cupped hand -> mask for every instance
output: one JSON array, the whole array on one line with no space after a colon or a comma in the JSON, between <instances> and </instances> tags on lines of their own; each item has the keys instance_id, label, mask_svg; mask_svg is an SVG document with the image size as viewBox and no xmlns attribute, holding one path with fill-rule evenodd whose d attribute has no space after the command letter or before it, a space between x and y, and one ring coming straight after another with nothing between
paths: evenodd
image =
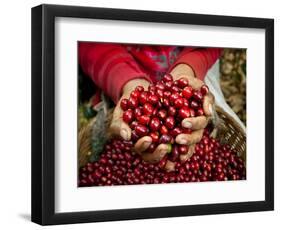
<instances>
[{"instance_id":1,"label":"cupped hand","mask_svg":"<svg viewBox=\"0 0 281 230\"><path fill-rule=\"evenodd\" d=\"M214 108L214 97L210 91L203 97L203 105L204 115L202 116L193 117L185 118L181 123L184 128L192 129L192 133L188 134L180 134L176 137L175 141L179 144L188 146L188 152L185 154L180 156L182 161L185 161L190 158L193 154L195 150L195 144L201 141L203 135L204 129L208 124L209 121L212 116ZM195 77L193 70L189 66L184 64L180 64L175 67L171 72L172 77L173 75L173 80L177 80L181 78L184 78L188 80L191 87L196 90L200 89L204 82L199 79Z\"/></svg>"},{"instance_id":2,"label":"cupped hand","mask_svg":"<svg viewBox=\"0 0 281 230\"><path fill-rule=\"evenodd\" d=\"M116 106L114 110L112 120L110 126L110 131L113 136L121 136L125 140L131 140L131 129L128 124L124 122L122 118L123 114L123 111L120 106L120 103L123 98L129 98L132 91L138 86L143 86L147 90L149 83L148 81L141 79L135 79L137 80L132 80L127 83L123 88L123 92L122 96ZM153 163L159 162L167 153L169 150L169 146L166 144L159 144L156 148L152 153L147 151L148 148L152 142L151 136L144 136L137 141L134 146L134 151L142 156L143 159L148 162Z\"/></svg>"}]
</instances>

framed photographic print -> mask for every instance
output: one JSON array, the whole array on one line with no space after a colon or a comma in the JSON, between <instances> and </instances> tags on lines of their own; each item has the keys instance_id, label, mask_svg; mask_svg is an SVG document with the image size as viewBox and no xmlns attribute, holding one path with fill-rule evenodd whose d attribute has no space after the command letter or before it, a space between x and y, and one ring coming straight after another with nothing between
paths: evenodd
<instances>
[{"instance_id":1,"label":"framed photographic print","mask_svg":"<svg viewBox=\"0 0 281 230\"><path fill-rule=\"evenodd\" d=\"M179 13L52 5L40 5L32 9L32 221L42 225L170 217L273 210L274 204L274 20L269 19Z\"/></svg>"}]
</instances>

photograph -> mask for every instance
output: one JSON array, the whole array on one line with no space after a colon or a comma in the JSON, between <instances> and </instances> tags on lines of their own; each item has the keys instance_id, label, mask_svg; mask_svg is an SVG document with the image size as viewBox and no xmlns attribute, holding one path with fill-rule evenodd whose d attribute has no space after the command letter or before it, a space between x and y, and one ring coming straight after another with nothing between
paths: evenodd
<instances>
[{"instance_id":1,"label":"photograph","mask_svg":"<svg viewBox=\"0 0 281 230\"><path fill-rule=\"evenodd\" d=\"M246 115L247 49L243 48L233 48L145 44L111 43L88 41L77 41L77 74L78 87L77 124L78 128L77 141L77 187L181 183L238 181L247 179L246 140L247 114Z\"/></svg>"},{"instance_id":2,"label":"photograph","mask_svg":"<svg viewBox=\"0 0 281 230\"><path fill-rule=\"evenodd\" d=\"M92 222L175 217L265 211L274 210L274 20L269 18L183 13L163 11L101 8L82 6L48 5L44 4L32 8L32 184L31 221L42 225L67 224Z\"/></svg>"}]
</instances>

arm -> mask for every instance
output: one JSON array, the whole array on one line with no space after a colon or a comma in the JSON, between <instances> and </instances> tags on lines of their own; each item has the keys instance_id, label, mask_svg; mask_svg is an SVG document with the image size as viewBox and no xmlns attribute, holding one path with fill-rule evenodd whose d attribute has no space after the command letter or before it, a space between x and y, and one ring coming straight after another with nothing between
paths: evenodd
<instances>
[{"instance_id":1,"label":"arm","mask_svg":"<svg viewBox=\"0 0 281 230\"><path fill-rule=\"evenodd\" d=\"M184 64L190 66L193 71L194 74L198 79L203 80L207 72L220 56L221 54L222 49L218 48L198 48L200 49L195 49L191 51L187 49L184 49L180 55L178 59L173 65L170 70L173 70L177 65Z\"/></svg>"},{"instance_id":2,"label":"arm","mask_svg":"<svg viewBox=\"0 0 281 230\"><path fill-rule=\"evenodd\" d=\"M148 88L150 80L147 75L142 72L133 58L122 45L110 44L85 43L79 43L79 62L83 71L108 95L113 99L116 105L110 127L111 134L119 136L126 140L130 140L131 136L131 128L123 121L122 116L123 112L120 106L120 99L125 98L129 98L131 91L135 89L136 86L141 85L146 89ZM153 153L146 153L146 150L152 142L151 137L145 136L138 140L138 141L135 145L135 150L147 161L157 161L163 157L168 151L168 146L163 144L159 145Z\"/></svg>"},{"instance_id":3,"label":"arm","mask_svg":"<svg viewBox=\"0 0 281 230\"><path fill-rule=\"evenodd\" d=\"M109 44L84 42L80 42L78 45L79 63L84 73L90 77L94 81L96 85L100 88L116 103L117 103L122 93L123 88L126 83L131 80L136 79L144 79L150 81L149 77L141 70L137 64L132 56L127 52L126 48L120 45L116 44Z\"/></svg>"}]
</instances>

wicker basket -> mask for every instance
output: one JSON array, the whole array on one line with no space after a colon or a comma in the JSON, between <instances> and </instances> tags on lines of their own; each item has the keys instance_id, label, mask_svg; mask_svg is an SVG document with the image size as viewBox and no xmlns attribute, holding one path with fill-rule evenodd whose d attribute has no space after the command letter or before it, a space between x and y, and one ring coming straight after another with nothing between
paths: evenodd
<instances>
[{"instance_id":1,"label":"wicker basket","mask_svg":"<svg viewBox=\"0 0 281 230\"><path fill-rule=\"evenodd\" d=\"M219 131L215 137L216 138L223 144L229 144L231 147L231 149L235 150L240 158L241 156L245 163L246 161L246 134L239 124L227 113L221 108L218 106L216 106L216 111L219 117L222 121L220 124L220 127L218 127Z\"/></svg>"},{"instance_id":2,"label":"wicker basket","mask_svg":"<svg viewBox=\"0 0 281 230\"><path fill-rule=\"evenodd\" d=\"M239 156L241 156L245 163L246 161L246 135L244 131L236 121L220 107L216 106L216 111L220 121L215 133L214 131L212 136L216 138L223 144L229 144L233 150L235 150ZM78 139L79 143L79 154L78 152L79 165L80 167L85 165L89 160L90 155L92 150L91 144L91 140L92 126L96 120L94 117L86 126L82 127L79 131ZM107 119L110 121L112 117L112 111L110 111Z\"/></svg>"},{"instance_id":3,"label":"wicker basket","mask_svg":"<svg viewBox=\"0 0 281 230\"><path fill-rule=\"evenodd\" d=\"M78 153L79 167L84 166L89 160L89 158L91 154L91 136L92 126L95 121L96 123L96 119L94 117L88 124L84 126L79 130L78 137Z\"/></svg>"},{"instance_id":4,"label":"wicker basket","mask_svg":"<svg viewBox=\"0 0 281 230\"><path fill-rule=\"evenodd\" d=\"M84 126L79 130L78 139L78 151L79 167L84 166L87 162L88 164L90 156L92 153L92 145L91 141L92 129L93 125L96 121L96 117L93 117L88 124ZM110 109L107 114L108 114L107 121L110 121L111 121L113 112L113 109ZM108 122L107 125L108 127L110 123L110 122Z\"/></svg>"}]
</instances>

